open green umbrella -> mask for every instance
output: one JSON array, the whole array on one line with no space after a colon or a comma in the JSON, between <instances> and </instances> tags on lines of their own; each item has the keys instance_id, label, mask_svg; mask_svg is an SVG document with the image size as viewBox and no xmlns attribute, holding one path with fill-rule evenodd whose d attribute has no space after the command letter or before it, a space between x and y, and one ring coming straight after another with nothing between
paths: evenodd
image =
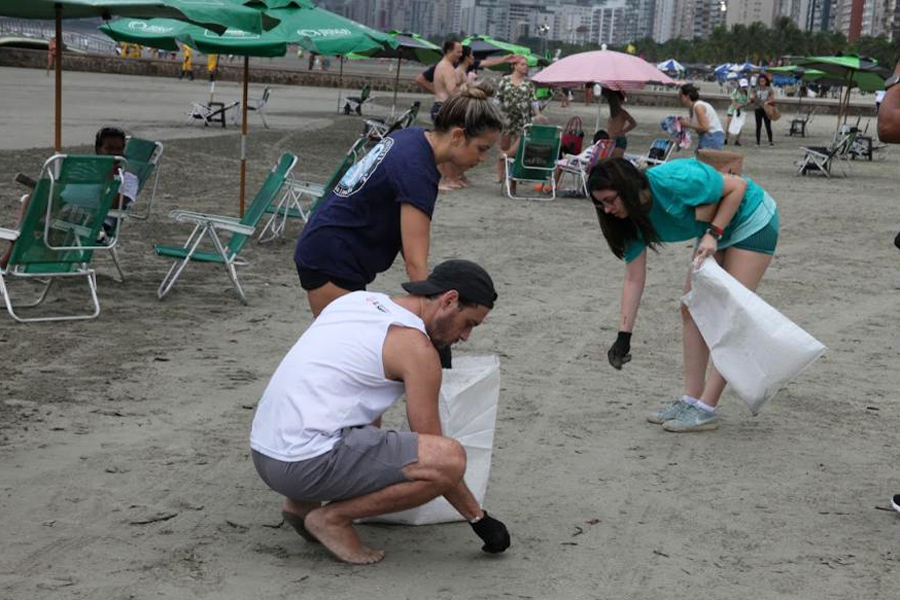
<instances>
[{"instance_id":1,"label":"open green umbrella","mask_svg":"<svg viewBox=\"0 0 900 600\"><path fill-rule=\"evenodd\" d=\"M55 19L55 37L60 43L56 44L55 61L55 148L58 152L62 147L61 126L62 100L62 19L94 17L109 19L112 15L150 17L167 17L196 22L223 32L229 25L257 32L275 25L278 20L269 17L237 0L141 0L3 0L0 4L0 16L34 19ZM247 0L246 4L253 4L252 0Z\"/></svg>"},{"instance_id":2,"label":"open green umbrella","mask_svg":"<svg viewBox=\"0 0 900 600\"><path fill-rule=\"evenodd\" d=\"M884 81L890 76L890 70L880 66L876 60L855 55L837 55L827 56L787 57L794 65L823 72L823 77L819 78L818 82L833 85L840 85L846 88L845 98L841 100L838 116L838 127L840 127L841 116L846 123L851 88L857 87L862 91L872 92L884 89Z\"/></svg>"},{"instance_id":3,"label":"open green umbrella","mask_svg":"<svg viewBox=\"0 0 900 600\"><path fill-rule=\"evenodd\" d=\"M545 66L549 64L549 60L534 53L527 47L515 44L484 35L475 35L464 38L461 43L465 46L469 46L476 58L482 59L486 57L507 54L516 54L524 56L529 67L541 66ZM504 64L493 68L499 70L509 70L509 65Z\"/></svg>"},{"instance_id":4,"label":"open green umbrella","mask_svg":"<svg viewBox=\"0 0 900 600\"><path fill-rule=\"evenodd\" d=\"M428 65L434 64L440 61L442 57L442 48L414 33L395 30L389 30L385 33L396 41L397 47L382 46L369 51L360 53L355 52L347 56L351 59L360 58L397 58L397 63L392 108L392 115L396 109L396 102L399 83L401 60L415 61Z\"/></svg>"},{"instance_id":5,"label":"open green umbrella","mask_svg":"<svg viewBox=\"0 0 900 600\"><path fill-rule=\"evenodd\" d=\"M268 15L279 20L279 25L260 34L230 28L221 35L204 28L163 19L140 20L134 19L118 19L105 24L99 29L115 40L140 44L163 49L177 48L177 42L184 43L203 53L212 54L230 54L244 56L242 103L242 131L241 154L240 213L244 213L245 199L247 114L249 69L249 56L263 57L284 56L288 43L297 43L308 50L317 52L322 50L367 51L385 45L396 45L389 36L317 7L306 0L267 0L273 5L281 6L267 11Z\"/></svg>"}]
</instances>

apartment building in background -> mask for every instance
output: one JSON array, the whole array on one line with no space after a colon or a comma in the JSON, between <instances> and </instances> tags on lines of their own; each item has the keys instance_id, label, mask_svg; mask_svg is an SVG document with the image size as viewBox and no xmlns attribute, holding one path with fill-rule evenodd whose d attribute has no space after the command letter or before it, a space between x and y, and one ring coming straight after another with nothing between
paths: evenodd
<instances>
[{"instance_id":1,"label":"apartment building in background","mask_svg":"<svg viewBox=\"0 0 900 600\"><path fill-rule=\"evenodd\" d=\"M900 34L900 0L319 0L324 7L375 28L407 30L417 32L427 37L444 37L462 32L483 34L514 41L522 37L543 37L549 41L560 41L575 44L603 44L620 46L637 39L651 37L660 44L672 38L692 39L705 38L717 27L760 22L770 28L780 17L788 17L801 29L815 31L839 31L849 38L884 35L895 40Z\"/></svg>"}]
</instances>

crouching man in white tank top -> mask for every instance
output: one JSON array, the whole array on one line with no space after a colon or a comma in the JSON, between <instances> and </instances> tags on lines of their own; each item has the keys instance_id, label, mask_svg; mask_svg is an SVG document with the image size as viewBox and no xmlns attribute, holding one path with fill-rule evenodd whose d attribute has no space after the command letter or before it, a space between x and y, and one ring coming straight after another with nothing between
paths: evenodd
<instances>
[{"instance_id":1,"label":"crouching man in white tank top","mask_svg":"<svg viewBox=\"0 0 900 600\"><path fill-rule=\"evenodd\" d=\"M458 442L442 435L438 406L442 372L437 350L467 339L492 308L497 297L491 277L477 264L463 260L449 260L437 266L426 280L402 284L409 295L395 298L368 291L353 292L331 301L288 353L272 377L259 404L250 437L254 465L267 486L285 497L281 515L306 540L320 543L341 560L361 565L381 561L385 552L364 546L353 526L353 520L414 508L442 495L467 519L484 543L482 550L491 553L503 552L511 544L506 526L483 511L464 482L466 452ZM380 429L381 415L405 393L410 433Z\"/></svg>"}]
</instances>

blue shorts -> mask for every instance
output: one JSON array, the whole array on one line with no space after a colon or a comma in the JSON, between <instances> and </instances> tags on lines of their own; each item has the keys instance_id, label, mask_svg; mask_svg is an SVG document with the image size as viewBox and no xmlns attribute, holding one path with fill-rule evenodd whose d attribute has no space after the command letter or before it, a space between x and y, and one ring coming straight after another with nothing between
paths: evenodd
<instances>
[{"instance_id":1,"label":"blue shorts","mask_svg":"<svg viewBox=\"0 0 900 600\"><path fill-rule=\"evenodd\" d=\"M718 131L716 132L705 132L700 134L697 149L709 149L720 150L724 148L725 135L723 131Z\"/></svg>"}]
</instances>

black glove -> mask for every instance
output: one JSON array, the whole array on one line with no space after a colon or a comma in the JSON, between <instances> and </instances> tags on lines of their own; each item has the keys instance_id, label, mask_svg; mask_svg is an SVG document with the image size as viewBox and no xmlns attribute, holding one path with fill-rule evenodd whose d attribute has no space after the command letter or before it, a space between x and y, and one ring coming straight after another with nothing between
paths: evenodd
<instances>
[{"instance_id":1,"label":"black glove","mask_svg":"<svg viewBox=\"0 0 900 600\"><path fill-rule=\"evenodd\" d=\"M632 334L631 332L619 331L616 341L610 348L608 352L608 359L611 365L617 370L621 370L623 365L631 360L630 347L630 341Z\"/></svg>"},{"instance_id":2,"label":"black glove","mask_svg":"<svg viewBox=\"0 0 900 600\"><path fill-rule=\"evenodd\" d=\"M506 550L510 545L510 536L506 527L502 522L489 516L486 510L482 519L475 523L469 523L475 532L485 543L482 547L482 551L493 554L500 553Z\"/></svg>"}]
</instances>

